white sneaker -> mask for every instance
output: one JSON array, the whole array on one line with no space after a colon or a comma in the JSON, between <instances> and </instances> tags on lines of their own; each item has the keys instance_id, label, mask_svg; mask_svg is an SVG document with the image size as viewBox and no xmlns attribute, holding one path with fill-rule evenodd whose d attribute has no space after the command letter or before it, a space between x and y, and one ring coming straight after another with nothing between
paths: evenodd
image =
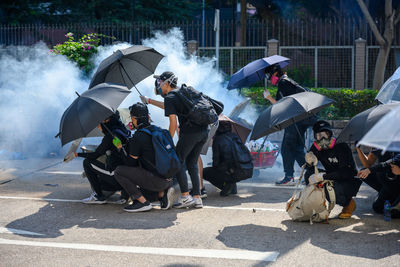
<instances>
[{"instance_id":1,"label":"white sneaker","mask_svg":"<svg viewBox=\"0 0 400 267\"><path fill-rule=\"evenodd\" d=\"M186 196L181 196L178 201L178 203L174 204L174 207L177 208L181 208L190 207L195 205L195 202L192 196L188 195Z\"/></svg>"},{"instance_id":2,"label":"white sneaker","mask_svg":"<svg viewBox=\"0 0 400 267\"><path fill-rule=\"evenodd\" d=\"M194 207L197 208L203 208L202 198L201 200L201 198L193 198L194 200L194 204L195 202Z\"/></svg>"},{"instance_id":3,"label":"white sneaker","mask_svg":"<svg viewBox=\"0 0 400 267\"><path fill-rule=\"evenodd\" d=\"M82 199L82 203L89 204L105 204L106 202L106 200L104 199L99 199L95 192L92 192L92 193L88 198Z\"/></svg>"}]
</instances>

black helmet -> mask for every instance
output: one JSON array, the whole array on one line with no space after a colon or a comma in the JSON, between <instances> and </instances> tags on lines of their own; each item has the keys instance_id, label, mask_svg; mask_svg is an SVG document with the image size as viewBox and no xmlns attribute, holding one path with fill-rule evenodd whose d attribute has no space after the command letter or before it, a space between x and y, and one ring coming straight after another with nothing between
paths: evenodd
<instances>
[{"instance_id":1,"label":"black helmet","mask_svg":"<svg viewBox=\"0 0 400 267\"><path fill-rule=\"evenodd\" d=\"M130 115L136 118L141 118L148 117L148 113L149 114L147 106L145 104L138 102L129 107L130 113Z\"/></svg>"},{"instance_id":2,"label":"black helmet","mask_svg":"<svg viewBox=\"0 0 400 267\"><path fill-rule=\"evenodd\" d=\"M316 122L313 127L314 134L319 132L326 131L330 132L332 135L332 129L330 123L324 120L320 120Z\"/></svg>"}]
</instances>

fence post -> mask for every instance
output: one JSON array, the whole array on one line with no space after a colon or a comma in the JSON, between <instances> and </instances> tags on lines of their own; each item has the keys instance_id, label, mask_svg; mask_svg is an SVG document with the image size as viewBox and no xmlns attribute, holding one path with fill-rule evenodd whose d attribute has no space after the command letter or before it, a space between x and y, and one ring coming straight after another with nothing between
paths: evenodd
<instances>
[{"instance_id":1,"label":"fence post","mask_svg":"<svg viewBox=\"0 0 400 267\"><path fill-rule=\"evenodd\" d=\"M198 42L195 40L191 40L187 42L187 53L190 55L197 55L198 49Z\"/></svg>"},{"instance_id":2,"label":"fence post","mask_svg":"<svg viewBox=\"0 0 400 267\"><path fill-rule=\"evenodd\" d=\"M354 77L355 81L354 82L354 86L356 90L361 90L366 88L365 80L366 60L366 40L362 39L363 38L359 38L355 40L355 65L352 67L355 68L354 73Z\"/></svg>"},{"instance_id":3,"label":"fence post","mask_svg":"<svg viewBox=\"0 0 400 267\"><path fill-rule=\"evenodd\" d=\"M279 41L275 39L271 39L267 41L267 56L277 55L278 53L278 51Z\"/></svg>"}]
</instances>

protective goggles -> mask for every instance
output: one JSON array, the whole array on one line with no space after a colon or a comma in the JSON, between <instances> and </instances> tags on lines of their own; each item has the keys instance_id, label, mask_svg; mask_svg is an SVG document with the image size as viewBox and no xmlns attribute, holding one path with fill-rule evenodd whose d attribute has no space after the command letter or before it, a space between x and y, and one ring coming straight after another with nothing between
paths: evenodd
<instances>
[{"instance_id":1,"label":"protective goggles","mask_svg":"<svg viewBox=\"0 0 400 267\"><path fill-rule=\"evenodd\" d=\"M330 133L326 131L322 131L322 132L315 133L315 135L314 136L317 141L324 139L329 139L330 137Z\"/></svg>"}]
</instances>

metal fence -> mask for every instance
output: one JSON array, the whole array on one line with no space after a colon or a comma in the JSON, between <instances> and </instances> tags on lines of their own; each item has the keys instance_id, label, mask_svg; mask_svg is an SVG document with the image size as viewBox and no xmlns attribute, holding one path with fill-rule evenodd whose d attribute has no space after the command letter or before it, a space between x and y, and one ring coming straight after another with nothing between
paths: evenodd
<instances>
[{"instance_id":1,"label":"metal fence","mask_svg":"<svg viewBox=\"0 0 400 267\"><path fill-rule=\"evenodd\" d=\"M197 40L200 46L207 47L215 46L214 21L205 21L204 25L198 20L188 21L146 22L138 22L133 25L128 23L88 23L45 25L0 25L0 44L7 45L30 45L42 40L50 46L65 41L64 35L68 32L73 32L77 35L94 32L116 37L116 40L137 44L146 38L152 37L154 31L165 31L175 26L182 30L185 40ZM274 19L261 21L252 19L246 21L246 46L265 46L268 39L279 39L282 46L342 46L353 45L354 40L360 37L367 40L367 45L377 45L374 37L366 21L361 18L348 18L340 20L326 19ZM240 25L236 20L222 20L220 24L220 47L227 47L235 46L236 40L240 40L238 34ZM400 27L396 27L394 45L400 45ZM377 21L377 26L382 32L384 27L383 21ZM112 40L104 39L102 44L109 44Z\"/></svg>"},{"instance_id":2,"label":"metal fence","mask_svg":"<svg viewBox=\"0 0 400 267\"><path fill-rule=\"evenodd\" d=\"M305 86L312 87L337 88L354 88L355 80L355 50L354 46L279 46L279 54L291 59L291 63L287 68L288 73L297 81ZM256 47L224 47L219 49L219 69L225 74L230 76L251 61L267 56L267 47L258 46ZM366 88L372 88L372 82L374 73L376 58L379 50L379 46L366 46L366 75L365 80ZM385 73L385 79L389 78L400 64L400 46L393 46L389 56ZM213 58L216 54L215 47L199 47L199 56Z\"/></svg>"}]
</instances>

